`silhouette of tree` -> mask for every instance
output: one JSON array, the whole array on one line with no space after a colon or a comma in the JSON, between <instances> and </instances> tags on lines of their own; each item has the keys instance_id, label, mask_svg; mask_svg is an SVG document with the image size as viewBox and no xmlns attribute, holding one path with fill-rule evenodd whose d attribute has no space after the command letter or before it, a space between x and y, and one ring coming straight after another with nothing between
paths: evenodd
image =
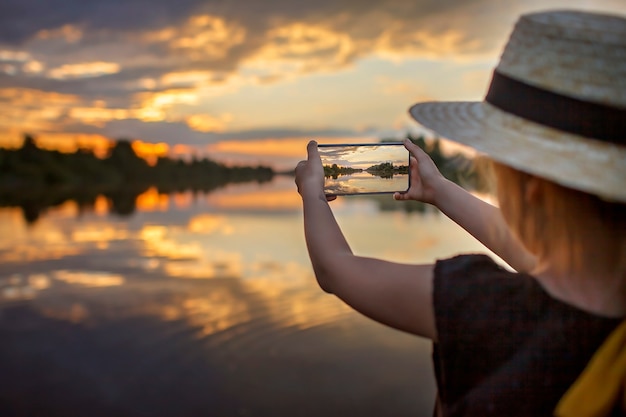
<instances>
[{"instance_id":1,"label":"silhouette of tree","mask_svg":"<svg viewBox=\"0 0 626 417\"><path fill-rule=\"evenodd\" d=\"M136 197L150 186L156 187L160 192L182 191L209 192L232 182L269 181L275 174L271 168L262 166L254 167L241 166L229 167L206 158L202 159L195 157L190 162L164 157L159 158L154 166L150 166L145 160L137 155L129 139L121 139L115 142L105 158L98 158L89 149L79 149L72 153L63 153L39 148L34 137L27 133L20 149L0 149L0 206L21 206L27 222L35 222L42 211L71 199L77 201L81 210L87 210L94 205L97 194L105 195L111 202L113 212L126 216L134 211Z\"/></svg>"}]
</instances>

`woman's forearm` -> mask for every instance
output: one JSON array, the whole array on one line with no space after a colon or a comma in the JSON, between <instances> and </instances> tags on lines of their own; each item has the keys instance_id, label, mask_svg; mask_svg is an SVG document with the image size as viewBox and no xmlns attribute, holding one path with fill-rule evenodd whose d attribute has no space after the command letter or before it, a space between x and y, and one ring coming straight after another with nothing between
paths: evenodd
<instances>
[{"instance_id":1,"label":"woman's forearm","mask_svg":"<svg viewBox=\"0 0 626 417\"><path fill-rule=\"evenodd\" d=\"M338 225L330 207L323 193L311 193L302 195L304 219L305 238L309 255L316 277L321 288L327 292L332 292L332 281L333 273L341 269L339 263L341 259L352 255L352 251Z\"/></svg>"}]
</instances>

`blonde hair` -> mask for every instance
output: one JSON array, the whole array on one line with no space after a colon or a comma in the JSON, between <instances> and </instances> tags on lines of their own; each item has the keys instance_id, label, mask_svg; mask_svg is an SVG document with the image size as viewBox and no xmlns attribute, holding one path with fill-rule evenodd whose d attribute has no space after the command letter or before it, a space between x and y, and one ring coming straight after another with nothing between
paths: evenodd
<instances>
[{"instance_id":1,"label":"blonde hair","mask_svg":"<svg viewBox=\"0 0 626 417\"><path fill-rule=\"evenodd\" d=\"M530 252L539 257L559 256L562 264L569 268L577 268L585 260L598 251L598 247L591 247L591 245L602 245L602 257L596 261L614 265L614 272L622 274L626 271L626 205L604 201L596 196L562 186L553 182L533 176L497 162L492 162L492 171L495 177L498 199L503 216L513 231ZM538 196L538 201L530 204L526 192L531 181Z\"/></svg>"}]
</instances>

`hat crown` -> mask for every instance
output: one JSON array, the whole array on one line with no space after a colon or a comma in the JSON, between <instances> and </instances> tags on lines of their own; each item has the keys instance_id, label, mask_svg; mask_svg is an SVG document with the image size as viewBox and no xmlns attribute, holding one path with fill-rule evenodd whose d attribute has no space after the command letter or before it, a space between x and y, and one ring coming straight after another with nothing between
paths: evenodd
<instances>
[{"instance_id":1,"label":"hat crown","mask_svg":"<svg viewBox=\"0 0 626 417\"><path fill-rule=\"evenodd\" d=\"M626 17L576 11L550 11L525 15L519 19L506 45L484 101L480 102L428 102L415 104L410 110L412 116L424 126L447 138L469 146L495 160L514 168L565 186L598 196L607 200L626 204L626 77Z\"/></svg>"},{"instance_id":2,"label":"hat crown","mask_svg":"<svg viewBox=\"0 0 626 417\"><path fill-rule=\"evenodd\" d=\"M617 16L569 11L553 11L523 15L517 22L502 55L496 71L523 82L542 89L574 98L620 108L626 108L626 20Z\"/></svg>"}]
</instances>

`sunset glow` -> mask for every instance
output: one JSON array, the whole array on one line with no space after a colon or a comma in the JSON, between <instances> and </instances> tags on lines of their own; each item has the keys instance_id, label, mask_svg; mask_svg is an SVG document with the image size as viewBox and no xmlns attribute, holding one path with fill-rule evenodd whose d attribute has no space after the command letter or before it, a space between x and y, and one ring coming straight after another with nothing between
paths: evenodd
<instances>
[{"instance_id":1,"label":"sunset glow","mask_svg":"<svg viewBox=\"0 0 626 417\"><path fill-rule=\"evenodd\" d=\"M284 170L302 157L309 139L348 143L404 138L407 133L428 134L408 117L407 108L420 100L481 100L512 25L521 13L553 8L590 9L626 15L626 4L620 0L524 0L502 3L494 0L454 1L443 4L421 1L380 2L370 9L348 2L281 7L271 2L262 7L250 0L234 4L227 2L222 6L192 0L174 11L164 4L148 8L132 0L102 7L77 7L72 0L61 5L46 4L38 8L10 8L0 18L0 57L0 146L19 147L24 134L32 134L42 146L71 152L79 147L93 149L104 156L111 143L119 138L131 139L136 152L153 163L157 156L208 156L228 164L269 164ZM138 8L145 8L140 20L119 19Z\"/></svg>"}]
</instances>

